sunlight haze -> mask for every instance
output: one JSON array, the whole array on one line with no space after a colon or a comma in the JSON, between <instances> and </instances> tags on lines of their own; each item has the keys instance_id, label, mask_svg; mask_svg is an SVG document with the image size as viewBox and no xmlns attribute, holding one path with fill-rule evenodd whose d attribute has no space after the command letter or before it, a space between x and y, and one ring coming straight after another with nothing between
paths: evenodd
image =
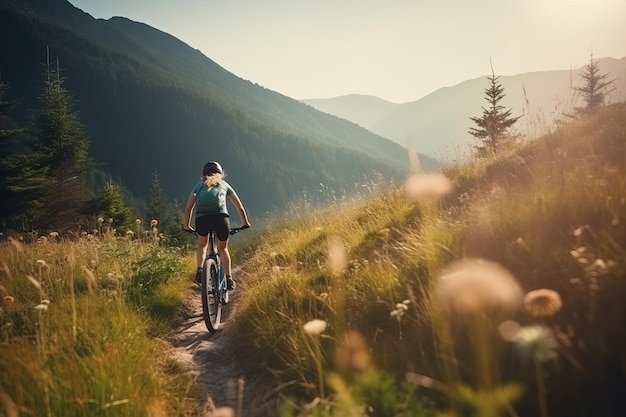
<instances>
[{"instance_id":1,"label":"sunlight haze","mask_svg":"<svg viewBox=\"0 0 626 417\"><path fill-rule=\"evenodd\" d=\"M73 5L97 18L121 16L146 24L175 36L237 76L296 99L329 98L350 94L372 95L397 103L415 101L440 88L490 74L490 58L493 63L496 75L513 75L529 72L577 68L587 64L593 51L594 58L621 58L626 56L626 0L450 0L438 2L415 0L326 0L316 1L272 0L178 0L69 0Z\"/></svg>"}]
</instances>

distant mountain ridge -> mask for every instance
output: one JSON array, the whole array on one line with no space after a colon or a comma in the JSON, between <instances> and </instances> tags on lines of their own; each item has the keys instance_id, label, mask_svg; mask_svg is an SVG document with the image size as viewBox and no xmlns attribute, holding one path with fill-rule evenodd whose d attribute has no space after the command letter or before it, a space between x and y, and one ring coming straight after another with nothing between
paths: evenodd
<instances>
[{"instance_id":1,"label":"distant mountain ridge","mask_svg":"<svg viewBox=\"0 0 626 417\"><path fill-rule=\"evenodd\" d=\"M0 38L12 40L0 43L0 75L10 84L9 94L24 98L16 117L26 121L28 110L36 108L43 81L43 72L47 49L51 60L59 62L66 86L77 102L81 118L92 140L90 152L113 177L138 196L145 196L154 172L158 171L167 195L180 201L185 199L191 182L196 181L201 166L209 159L221 160L229 173L229 177L254 214L283 209L290 202L305 195L317 197L320 183L341 195L347 194L375 172L390 180L401 179L408 170L407 150L396 143L352 123L318 111L310 106L237 77L185 43L168 34L141 23L118 17L106 20L94 18L64 0L0 0ZM424 157L422 162L426 169L437 169L439 165L435 159Z\"/></svg>"},{"instance_id":2,"label":"distant mountain ridge","mask_svg":"<svg viewBox=\"0 0 626 417\"><path fill-rule=\"evenodd\" d=\"M356 123L379 135L389 138L404 146L409 146L422 153L443 161L455 160L467 154L470 146L475 144L474 138L466 132L473 126L470 117L481 116L484 104L484 90L487 86L487 75L452 86L441 88L416 101L400 104L391 103L375 97L352 95L328 99L305 99L301 101L326 112ZM534 72L509 76L500 76L499 80L507 94L500 104L512 109L512 116L523 116L515 126L517 131L529 137L537 136L548 132L557 118L561 118L575 106L584 105L572 87L583 85L580 75L585 66L575 69ZM613 90L608 96L608 102L624 101L626 97L626 58L604 58L596 60L602 74L609 73L608 80L613 80Z\"/></svg>"}]
</instances>

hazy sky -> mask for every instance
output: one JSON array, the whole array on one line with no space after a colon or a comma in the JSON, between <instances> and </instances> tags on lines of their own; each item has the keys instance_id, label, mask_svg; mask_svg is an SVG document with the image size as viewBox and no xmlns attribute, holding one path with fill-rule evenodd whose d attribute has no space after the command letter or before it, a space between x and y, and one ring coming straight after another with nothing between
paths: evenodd
<instances>
[{"instance_id":1,"label":"hazy sky","mask_svg":"<svg viewBox=\"0 0 626 417\"><path fill-rule=\"evenodd\" d=\"M353 93L377 96L396 103L414 101L442 87L455 85L466 80L490 74L490 58L493 63L496 75L511 75L536 71L576 68L587 64L592 52L595 58L626 56L626 0L137 0L69 0L72 4L97 18L121 16L147 24L174 36L201 52L235 75L296 99L330 98Z\"/></svg>"}]
</instances>

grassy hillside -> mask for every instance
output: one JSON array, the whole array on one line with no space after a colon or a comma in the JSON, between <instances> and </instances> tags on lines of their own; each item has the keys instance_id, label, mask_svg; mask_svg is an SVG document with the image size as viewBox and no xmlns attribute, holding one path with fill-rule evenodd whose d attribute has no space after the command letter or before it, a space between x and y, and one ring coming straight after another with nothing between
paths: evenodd
<instances>
[{"instance_id":1,"label":"grassy hillside","mask_svg":"<svg viewBox=\"0 0 626 417\"><path fill-rule=\"evenodd\" d=\"M246 364L246 377L263 380L267 391L249 394L242 416L557 416L623 416L626 410L623 394L626 387L626 282L626 104L607 107L595 118L561 126L557 131L494 159L449 168L444 176L423 174L410 178L404 188L382 191L378 197L347 202L329 211L310 213L300 207L293 219L258 233L236 249L233 259L244 268L239 280L236 316L229 317L229 328L236 339L231 355ZM54 236L4 236L0 246L0 407L7 415L119 416L194 415L195 377L167 355L168 345L162 342L181 320L178 314L193 266L193 253L169 248L155 229L138 229L124 238L113 238L104 222L74 241L60 241Z\"/></svg>"},{"instance_id":2,"label":"grassy hillside","mask_svg":"<svg viewBox=\"0 0 626 417\"><path fill-rule=\"evenodd\" d=\"M446 189L440 178L428 176L410 181L408 188L365 202L355 203L281 226L266 236L244 266L248 274L244 308L236 319L241 342L236 353L262 369L269 367L276 386L280 386L286 411L281 415L354 415L361 405L374 407L370 415L435 415L434 409L447 410L448 415L525 415L623 415L626 406L621 395L626 387L626 331L624 326L626 286L626 194L626 106L616 104L592 120L576 122L497 159L450 168L446 173L454 188L443 198L427 200Z\"/></svg>"}]
</instances>

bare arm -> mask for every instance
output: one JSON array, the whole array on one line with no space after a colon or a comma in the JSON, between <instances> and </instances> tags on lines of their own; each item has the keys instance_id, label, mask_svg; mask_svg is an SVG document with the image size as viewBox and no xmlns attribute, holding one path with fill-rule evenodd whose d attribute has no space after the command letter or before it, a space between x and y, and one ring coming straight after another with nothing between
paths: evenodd
<instances>
[{"instance_id":1,"label":"bare arm","mask_svg":"<svg viewBox=\"0 0 626 417\"><path fill-rule=\"evenodd\" d=\"M243 205L237 194L234 192L229 195L229 199L238 212L241 219L243 223L243 226L250 226L249 220L248 219L247 214Z\"/></svg>"},{"instance_id":2,"label":"bare arm","mask_svg":"<svg viewBox=\"0 0 626 417\"><path fill-rule=\"evenodd\" d=\"M184 220L183 229L187 230L191 229L190 223L192 210L196 203L196 195L192 192L189 196L187 200L184 216Z\"/></svg>"}]
</instances>

